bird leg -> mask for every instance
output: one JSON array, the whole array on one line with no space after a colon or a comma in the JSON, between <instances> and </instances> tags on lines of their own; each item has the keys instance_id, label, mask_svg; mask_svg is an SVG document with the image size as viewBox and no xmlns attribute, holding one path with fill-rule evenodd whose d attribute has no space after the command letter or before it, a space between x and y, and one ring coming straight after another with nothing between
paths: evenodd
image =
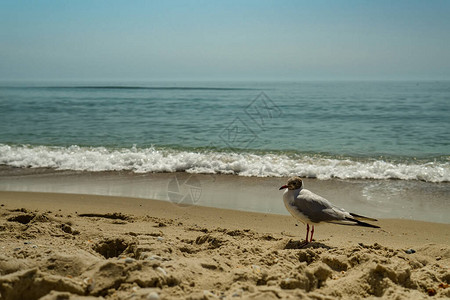
<instances>
[{"instance_id":1,"label":"bird leg","mask_svg":"<svg viewBox=\"0 0 450 300\"><path fill-rule=\"evenodd\" d=\"M307 229L306 240L305 241L307 245L308 242L309 231L310 229L309 224L307 224Z\"/></svg>"},{"instance_id":2,"label":"bird leg","mask_svg":"<svg viewBox=\"0 0 450 300\"><path fill-rule=\"evenodd\" d=\"M311 242L312 242L313 235L314 231L314 225L312 225L311 236L310 241L309 239L309 235L310 227L308 223L307 225L307 232L305 241L302 242L299 246L299 248L302 248L309 244Z\"/></svg>"},{"instance_id":3,"label":"bird leg","mask_svg":"<svg viewBox=\"0 0 450 300\"><path fill-rule=\"evenodd\" d=\"M309 242L308 240L309 236L309 232L310 228L309 224L307 224L307 232L305 241L304 241L300 243L299 248L302 248L306 246L306 244L307 246Z\"/></svg>"}]
</instances>

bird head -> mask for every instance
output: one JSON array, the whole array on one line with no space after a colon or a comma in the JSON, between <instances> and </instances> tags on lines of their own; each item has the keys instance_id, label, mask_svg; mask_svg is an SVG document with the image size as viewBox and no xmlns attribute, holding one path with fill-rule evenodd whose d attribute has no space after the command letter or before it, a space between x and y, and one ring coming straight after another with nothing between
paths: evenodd
<instances>
[{"instance_id":1,"label":"bird head","mask_svg":"<svg viewBox=\"0 0 450 300\"><path fill-rule=\"evenodd\" d=\"M296 176L289 178L286 185L284 185L278 190L281 190L287 188L290 190L294 190L302 188L303 184L302 180L300 177Z\"/></svg>"}]
</instances>

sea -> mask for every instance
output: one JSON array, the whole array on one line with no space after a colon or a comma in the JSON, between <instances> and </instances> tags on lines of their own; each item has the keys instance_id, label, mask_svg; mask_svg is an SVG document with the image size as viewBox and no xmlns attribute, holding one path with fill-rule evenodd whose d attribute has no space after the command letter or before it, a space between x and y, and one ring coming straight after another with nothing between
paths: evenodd
<instances>
[{"instance_id":1,"label":"sea","mask_svg":"<svg viewBox=\"0 0 450 300\"><path fill-rule=\"evenodd\" d=\"M211 81L207 82L79 81L42 81L38 82L0 82L0 165L9 169L87 172L128 172L134 174L179 174L226 175L257 178L285 178L294 175L321 181L338 180L369 181L373 184L396 181L409 185L424 183L438 188L447 200L450 180L450 81L357 81L241 82Z\"/></svg>"}]
</instances>

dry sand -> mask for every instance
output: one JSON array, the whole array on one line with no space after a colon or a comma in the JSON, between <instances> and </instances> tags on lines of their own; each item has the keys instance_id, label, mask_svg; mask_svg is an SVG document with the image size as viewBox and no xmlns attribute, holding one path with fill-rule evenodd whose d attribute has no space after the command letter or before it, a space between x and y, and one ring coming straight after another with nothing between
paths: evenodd
<instances>
[{"instance_id":1,"label":"dry sand","mask_svg":"<svg viewBox=\"0 0 450 300\"><path fill-rule=\"evenodd\" d=\"M380 229L333 225L316 226L315 241L301 250L297 247L305 234L305 226L286 216L252 213L194 206L184 207L165 202L142 199L81 195L14 192L0 192L0 299L247 299L359 299L366 298L401 299L450 298L450 224L442 224L401 220L379 220Z\"/></svg>"}]
</instances>

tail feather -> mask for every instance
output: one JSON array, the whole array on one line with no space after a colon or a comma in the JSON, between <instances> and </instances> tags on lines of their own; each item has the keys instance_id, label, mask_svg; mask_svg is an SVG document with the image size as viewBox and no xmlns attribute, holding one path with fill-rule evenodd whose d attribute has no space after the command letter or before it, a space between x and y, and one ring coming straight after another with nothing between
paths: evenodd
<instances>
[{"instance_id":1,"label":"tail feather","mask_svg":"<svg viewBox=\"0 0 450 300\"><path fill-rule=\"evenodd\" d=\"M345 218L349 221L356 222L356 225L366 227L376 228L380 228L379 226L371 224L355 219Z\"/></svg>"},{"instance_id":2,"label":"tail feather","mask_svg":"<svg viewBox=\"0 0 450 300\"><path fill-rule=\"evenodd\" d=\"M367 217L359 215L354 213L350 213L351 216L358 220L360 219L372 221L379 221L376 219Z\"/></svg>"}]
</instances>

